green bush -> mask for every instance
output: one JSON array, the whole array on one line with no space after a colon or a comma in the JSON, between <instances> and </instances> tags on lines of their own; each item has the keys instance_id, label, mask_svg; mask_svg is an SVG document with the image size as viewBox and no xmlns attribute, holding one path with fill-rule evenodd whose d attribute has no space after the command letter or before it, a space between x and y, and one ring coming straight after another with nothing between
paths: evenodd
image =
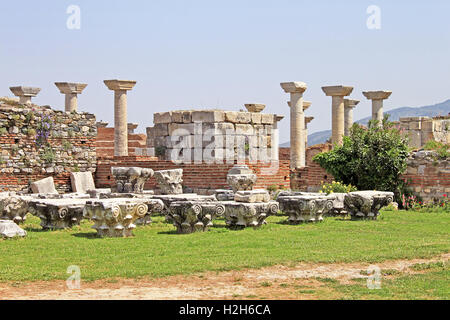
<instances>
[{"instance_id":1,"label":"green bush","mask_svg":"<svg viewBox=\"0 0 450 320\"><path fill-rule=\"evenodd\" d=\"M328 183L322 184L321 188L320 193L328 194L337 193L347 193L357 191L357 188L351 185L347 185L340 182L337 182L333 181L332 183Z\"/></svg>"},{"instance_id":2,"label":"green bush","mask_svg":"<svg viewBox=\"0 0 450 320\"><path fill-rule=\"evenodd\" d=\"M433 140L429 140L424 147L425 150L431 150L436 151L440 159L445 159L450 157L450 145L439 142Z\"/></svg>"},{"instance_id":3,"label":"green bush","mask_svg":"<svg viewBox=\"0 0 450 320\"><path fill-rule=\"evenodd\" d=\"M52 163L55 162L56 156L56 155L52 149L51 147L46 147L45 146L44 151L41 156L41 158L44 162L48 163Z\"/></svg>"},{"instance_id":4,"label":"green bush","mask_svg":"<svg viewBox=\"0 0 450 320\"><path fill-rule=\"evenodd\" d=\"M370 190L391 191L395 193L397 199L400 199L400 188L404 182L401 178L407 167L407 160L409 155L408 148L408 142L406 138L402 137L399 130L394 128L386 117L381 127L377 126L377 122L371 121L368 128L363 127L356 124L352 127L351 132L349 137L344 137L343 145L335 147L332 151L316 155L313 160L342 183L354 186L359 190Z\"/></svg>"}]
</instances>

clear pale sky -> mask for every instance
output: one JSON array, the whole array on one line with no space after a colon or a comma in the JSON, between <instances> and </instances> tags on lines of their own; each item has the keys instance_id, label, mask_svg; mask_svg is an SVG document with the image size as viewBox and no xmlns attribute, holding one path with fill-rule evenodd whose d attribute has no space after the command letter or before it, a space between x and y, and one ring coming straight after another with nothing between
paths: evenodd
<instances>
[{"instance_id":1,"label":"clear pale sky","mask_svg":"<svg viewBox=\"0 0 450 320\"><path fill-rule=\"evenodd\" d=\"M95 113L98 120L113 122L113 93L104 86L103 80L115 78L137 80L138 84L129 94L128 121L139 123L139 133L153 124L153 113L177 109L218 107L228 110L244 109L244 103L259 102L267 104L266 111L289 116L288 95L281 90L279 82L302 81L309 85L304 97L314 103L306 113L316 118L310 125L310 133L331 128L331 99L323 94L321 86L343 84L355 87L352 97L362 101L355 111L355 119L371 115L370 103L362 95L363 90L391 89L394 95L385 102L385 110L406 106L420 106L434 104L450 98L450 1L381 0L377 1L351 0L336 1L266 0L229 0L225 1L203 0L138 0L121 1L113 0L34 0L0 1L0 96L11 95L8 87L16 85L39 86L43 91L33 100L39 104L48 104L63 110L64 98L53 84L56 80L83 82L90 84L79 99L79 110ZM81 10L81 30L67 29L67 7L77 4ZM366 23L369 16L366 11L371 4L381 8L381 30L368 30ZM281 142L289 141L289 124L287 116L281 126Z\"/></svg>"}]
</instances>

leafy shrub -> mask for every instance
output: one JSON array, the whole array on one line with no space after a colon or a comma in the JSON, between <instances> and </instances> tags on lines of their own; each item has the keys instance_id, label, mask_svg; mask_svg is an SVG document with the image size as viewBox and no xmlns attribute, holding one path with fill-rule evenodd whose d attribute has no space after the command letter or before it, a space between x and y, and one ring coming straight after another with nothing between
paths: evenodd
<instances>
[{"instance_id":1,"label":"leafy shrub","mask_svg":"<svg viewBox=\"0 0 450 320\"><path fill-rule=\"evenodd\" d=\"M0 130L0 136L5 135L9 132L8 131L5 127L1 127Z\"/></svg>"},{"instance_id":2,"label":"leafy shrub","mask_svg":"<svg viewBox=\"0 0 450 320\"><path fill-rule=\"evenodd\" d=\"M50 148L49 146L44 148L44 152L42 153L41 158L44 162L48 163L52 163L55 161L56 157L56 155L51 147Z\"/></svg>"},{"instance_id":3,"label":"leafy shrub","mask_svg":"<svg viewBox=\"0 0 450 320\"><path fill-rule=\"evenodd\" d=\"M328 194L337 193L347 193L357 191L357 188L351 185L347 185L340 182L337 182L333 181L332 183L328 183L322 184L321 188L320 193Z\"/></svg>"},{"instance_id":4,"label":"leafy shrub","mask_svg":"<svg viewBox=\"0 0 450 320\"><path fill-rule=\"evenodd\" d=\"M337 146L331 151L316 155L313 160L342 183L354 186L359 190L370 190L391 191L396 194L396 199L400 201L400 187L404 182L401 178L407 167L407 160L409 156L408 140L402 136L399 130L394 128L392 124L385 118L381 127L377 126L377 122L373 121L369 122L369 127L367 128L354 124L349 137L344 137L342 146Z\"/></svg>"},{"instance_id":5,"label":"leafy shrub","mask_svg":"<svg viewBox=\"0 0 450 320\"><path fill-rule=\"evenodd\" d=\"M429 140L424 147L425 150L431 150L436 151L440 159L445 159L450 157L450 145L439 142L433 140Z\"/></svg>"}]
</instances>

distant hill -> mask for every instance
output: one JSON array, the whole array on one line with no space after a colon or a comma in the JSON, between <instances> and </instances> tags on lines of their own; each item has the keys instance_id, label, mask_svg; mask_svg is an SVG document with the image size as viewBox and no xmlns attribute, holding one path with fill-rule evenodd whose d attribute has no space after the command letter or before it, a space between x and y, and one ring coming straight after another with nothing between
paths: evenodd
<instances>
[{"instance_id":1,"label":"distant hill","mask_svg":"<svg viewBox=\"0 0 450 320\"><path fill-rule=\"evenodd\" d=\"M450 113L450 99L446 101L435 105L414 108L412 107L403 107L388 111L385 113L390 115L390 121L397 121L401 118L406 117L415 117L424 116L433 117L441 115L446 115ZM308 146L324 143L331 137L331 130L327 130L314 133L308 136ZM367 125L371 117L367 117L356 122L360 124ZM290 142L280 145L280 147L290 147Z\"/></svg>"}]
</instances>

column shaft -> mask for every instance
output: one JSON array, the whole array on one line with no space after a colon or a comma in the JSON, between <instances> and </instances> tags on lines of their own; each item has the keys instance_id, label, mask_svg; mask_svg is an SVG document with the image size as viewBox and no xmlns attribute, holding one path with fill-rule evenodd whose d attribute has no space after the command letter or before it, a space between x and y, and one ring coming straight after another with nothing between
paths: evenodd
<instances>
[{"instance_id":1,"label":"column shaft","mask_svg":"<svg viewBox=\"0 0 450 320\"><path fill-rule=\"evenodd\" d=\"M128 133L127 110L127 90L115 90L115 102L114 106L115 114L115 141L114 148L115 156L128 156Z\"/></svg>"},{"instance_id":2,"label":"column shaft","mask_svg":"<svg viewBox=\"0 0 450 320\"><path fill-rule=\"evenodd\" d=\"M24 96L20 96L22 97L19 97L19 103L22 104L31 104L31 97Z\"/></svg>"},{"instance_id":3,"label":"column shaft","mask_svg":"<svg viewBox=\"0 0 450 320\"><path fill-rule=\"evenodd\" d=\"M78 103L77 100L77 94L66 94L65 97L65 111L68 112L76 112Z\"/></svg>"},{"instance_id":4,"label":"column shaft","mask_svg":"<svg viewBox=\"0 0 450 320\"><path fill-rule=\"evenodd\" d=\"M350 134L350 129L352 128L353 124L353 108L347 107L349 108L345 108L345 123L344 134L345 136L349 136Z\"/></svg>"},{"instance_id":5,"label":"column shaft","mask_svg":"<svg viewBox=\"0 0 450 320\"><path fill-rule=\"evenodd\" d=\"M343 144L344 128L344 96L332 96L332 144L341 145Z\"/></svg>"},{"instance_id":6,"label":"column shaft","mask_svg":"<svg viewBox=\"0 0 450 320\"><path fill-rule=\"evenodd\" d=\"M375 120L379 121L378 125L381 127L382 125L384 115L383 114L383 100L372 100L372 119Z\"/></svg>"},{"instance_id":7,"label":"column shaft","mask_svg":"<svg viewBox=\"0 0 450 320\"><path fill-rule=\"evenodd\" d=\"M278 123L276 122L273 129L272 136L271 146L272 154L271 159L272 157L272 161L278 161L279 159L279 134Z\"/></svg>"},{"instance_id":8,"label":"column shaft","mask_svg":"<svg viewBox=\"0 0 450 320\"><path fill-rule=\"evenodd\" d=\"M294 169L301 168L306 166L305 144L305 140L304 136L305 132L305 119L303 107L303 95L300 93L291 93L291 159L291 168Z\"/></svg>"}]
</instances>

